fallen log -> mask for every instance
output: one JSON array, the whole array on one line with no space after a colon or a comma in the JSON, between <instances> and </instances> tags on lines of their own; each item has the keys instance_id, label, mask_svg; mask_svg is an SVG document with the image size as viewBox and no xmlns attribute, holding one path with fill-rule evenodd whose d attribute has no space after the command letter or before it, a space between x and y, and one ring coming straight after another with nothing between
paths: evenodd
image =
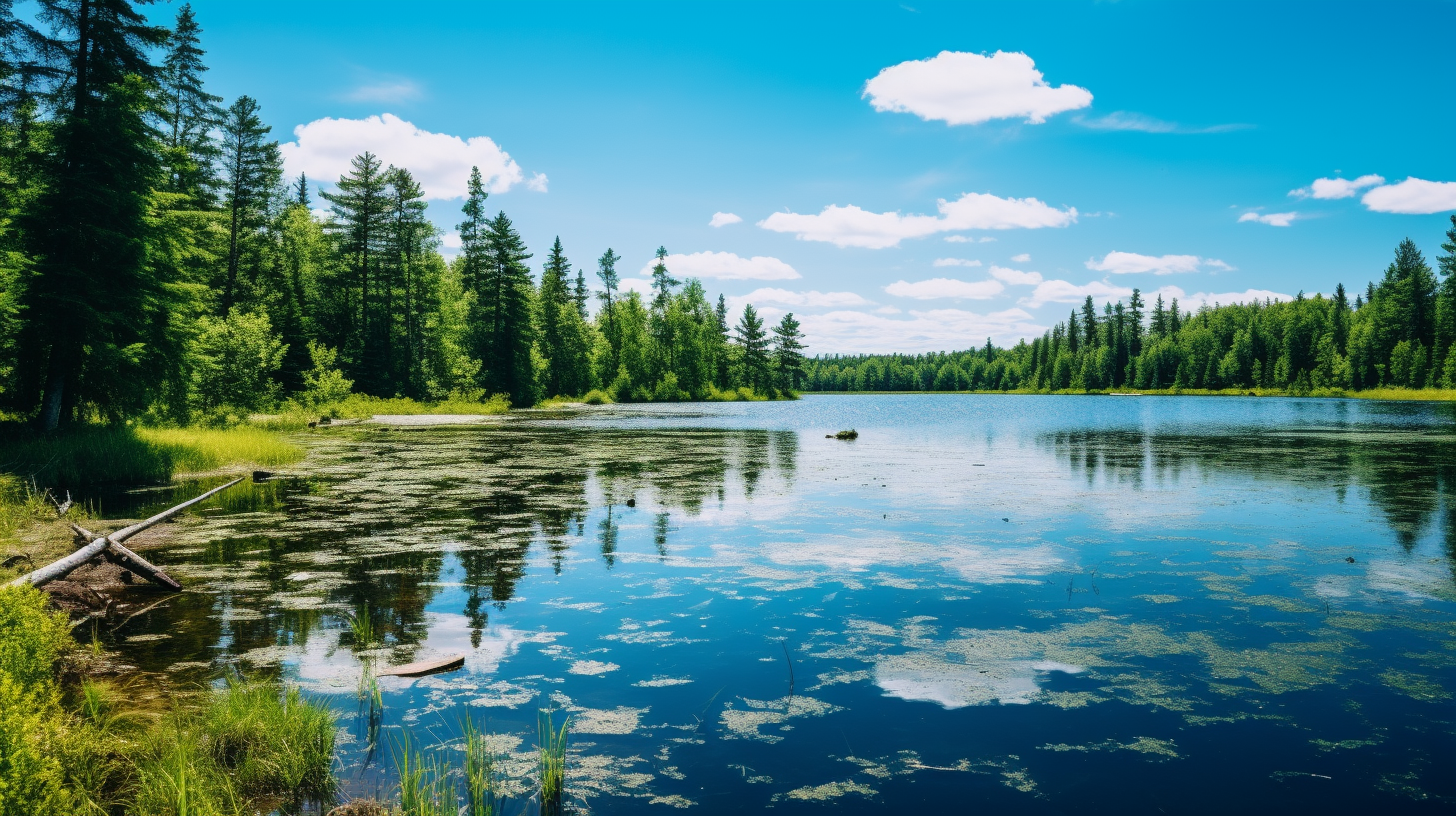
<instances>
[{"instance_id":1,"label":"fallen log","mask_svg":"<svg viewBox=\"0 0 1456 816\"><path fill-rule=\"evenodd\" d=\"M181 590L181 585L159 568L152 564L136 553L106 536L101 536L110 542L109 547L104 550L102 554L108 561L158 584L173 590ZM95 534L73 523L71 527L79 535L89 541L98 538Z\"/></svg>"},{"instance_id":2,"label":"fallen log","mask_svg":"<svg viewBox=\"0 0 1456 816\"><path fill-rule=\"evenodd\" d=\"M412 677L457 669L463 666L465 655L461 654L433 660L423 661L392 667L376 672L376 676L391 676Z\"/></svg>"},{"instance_id":3,"label":"fallen log","mask_svg":"<svg viewBox=\"0 0 1456 816\"><path fill-rule=\"evenodd\" d=\"M8 586L34 585L38 587L64 577L81 566L104 553L110 548L192 506L242 481L240 477L138 523L95 539L72 554L11 581Z\"/></svg>"}]
</instances>

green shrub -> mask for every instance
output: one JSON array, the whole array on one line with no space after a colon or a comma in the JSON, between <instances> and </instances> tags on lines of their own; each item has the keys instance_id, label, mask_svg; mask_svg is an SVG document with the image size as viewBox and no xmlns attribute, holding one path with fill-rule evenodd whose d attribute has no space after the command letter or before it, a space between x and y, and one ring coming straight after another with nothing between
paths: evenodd
<instances>
[{"instance_id":1,"label":"green shrub","mask_svg":"<svg viewBox=\"0 0 1456 816\"><path fill-rule=\"evenodd\" d=\"M613 402L611 396L606 392L600 389L592 389L584 396L582 401L588 405L596 405L609 404Z\"/></svg>"},{"instance_id":2,"label":"green shrub","mask_svg":"<svg viewBox=\"0 0 1456 816\"><path fill-rule=\"evenodd\" d=\"M32 588L0 588L0 816L29 816L33 814L70 812L63 763L51 750L64 723L53 675L54 665L71 643L65 617L46 611L44 595Z\"/></svg>"}]
</instances>

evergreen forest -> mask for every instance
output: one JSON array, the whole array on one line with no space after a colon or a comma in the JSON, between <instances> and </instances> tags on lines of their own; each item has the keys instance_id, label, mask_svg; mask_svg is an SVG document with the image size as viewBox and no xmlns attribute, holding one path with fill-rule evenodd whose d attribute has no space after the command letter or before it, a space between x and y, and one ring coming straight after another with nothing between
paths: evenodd
<instances>
[{"instance_id":1,"label":"evergreen forest","mask_svg":"<svg viewBox=\"0 0 1456 816\"><path fill-rule=\"evenodd\" d=\"M307 178L285 179L279 146L252 97L225 100L208 92L201 27L189 5L181 6L172 29L150 25L130 0L38 0L38 27L25 23L4 0L0 14L0 412L48 430L77 423L142 418L159 423L186 423L272 410L285 403L314 408L356 394L430 401L506 396L515 407L597 391L594 400L752 399L785 395L802 380L802 336L792 315L768 327L750 305L730 328L724 297L712 300L698 280L674 280L659 248L649 297L619 289L618 254L608 248L593 263L572 265L559 238L536 262L506 212L492 211L478 170L471 174L459 226L462 250L449 262L440 254L440 232L426 219L424 193L408 168L389 166L368 151L354 158L350 171L322 193Z\"/></svg>"},{"instance_id":2,"label":"evergreen forest","mask_svg":"<svg viewBox=\"0 0 1456 816\"><path fill-rule=\"evenodd\" d=\"M1300 395L1395 389L1456 389L1456 215L1452 217L1438 261L1439 279L1412 240L1402 240L1383 276L1352 299L1341 283L1330 297L1299 295L1289 301L1201 306L1190 313L1158 296L1150 306L1136 288L1126 302L1105 302L1100 309L1091 297L1041 337L1002 350L988 340L983 348L958 352L909 355L819 356L806 361L804 387L811 391L1019 391L1196 390L1261 389Z\"/></svg>"}]
</instances>

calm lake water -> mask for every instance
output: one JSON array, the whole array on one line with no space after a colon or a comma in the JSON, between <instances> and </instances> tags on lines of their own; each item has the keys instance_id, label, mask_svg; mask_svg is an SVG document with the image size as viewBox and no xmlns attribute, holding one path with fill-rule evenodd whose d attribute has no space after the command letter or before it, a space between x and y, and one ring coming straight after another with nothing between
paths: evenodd
<instances>
[{"instance_id":1,"label":"calm lake water","mask_svg":"<svg viewBox=\"0 0 1456 816\"><path fill-rule=\"evenodd\" d=\"M454 750L466 714L493 733L512 813L528 810L538 709L569 717L568 801L593 813L780 811L1056 813L1451 813L1456 783L1456 406L1315 400L944 395L808 397L797 403L649 406L518 414L475 427L340 427L303 435L310 453L288 478L234 491L178 526L173 546L156 556L190 591L127 626L119 650L139 668L205 682L231 671L275 674L328 701L341 713L341 780L354 796L388 791L397 741ZM358 694L365 670L453 653L467 654L465 670L418 679L380 678L382 711ZM367 616L377 643L360 642L348 615ZM850 426L862 434L853 443L823 438Z\"/></svg>"}]
</instances>

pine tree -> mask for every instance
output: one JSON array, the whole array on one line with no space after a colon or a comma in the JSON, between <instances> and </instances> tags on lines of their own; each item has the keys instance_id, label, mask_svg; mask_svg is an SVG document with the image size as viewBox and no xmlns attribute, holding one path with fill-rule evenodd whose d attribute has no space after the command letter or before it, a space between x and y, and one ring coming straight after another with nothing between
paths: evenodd
<instances>
[{"instance_id":1,"label":"pine tree","mask_svg":"<svg viewBox=\"0 0 1456 816\"><path fill-rule=\"evenodd\" d=\"M346 364L344 370L366 394L390 395L381 382L384 361L380 359L378 334L374 314L377 310L377 281L381 256L387 248L389 204L386 179L380 160L367 151L351 160L351 171L340 178L335 192L321 192L333 211L332 231L337 242L345 277L335 294L342 302L337 344Z\"/></svg>"},{"instance_id":2,"label":"pine tree","mask_svg":"<svg viewBox=\"0 0 1456 816\"><path fill-rule=\"evenodd\" d=\"M566 384L573 379L572 373L575 363L568 349L566 334L569 328L563 322L570 317L564 311L575 308L568 286L570 267L558 235L551 249L543 269L539 292L536 302L536 320L538 344L546 365L542 372L542 395L557 396L572 393Z\"/></svg>"},{"instance_id":3,"label":"pine tree","mask_svg":"<svg viewBox=\"0 0 1456 816\"><path fill-rule=\"evenodd\" d=\"M424 395L425 354L424 333L430 314L425 266L435 237L435 229L427 219L423 188L407 169L391 167L385 173L389 201L388 234L388 251L381 266L382 312L382 358L385 362L386 388L415 397Z\"/></svg>"},{"instance_id":4,"label":"pine tree","mask_svg":"<svg viewBox=\"0 0 1456 816\"><path fill-rule=\"evenodd\" d=\"M245 256L252 253L259 232L267 220L270 199L281 180L282 162L277 141L264 141L271 128L261 122L258 103L249 96L241 96L229 108L222 122L224 205L228 218L228 244L225 275L219 308L221 315L226 317L240 297L239 271ZM256 259L251 269L256 274Z\"/></svg>"},{"instance_id":5,"label":"pine tree","mask_svg":"<svg viewBox=\"0 0 1456 816\"><path fill-rule=\"evenodd\" d=\"M1082 329L1084 333L1084 344L1089 350L1098 347L1098 324L1096 310L1092 297L1088 294L1081 308L1082 314Z\"/></svg>"},{"instance_id":6,"label":"pine tree","mask_svg":"<svg viewBox=\"0 0 1456 816\"><path fill-rule=\"evenodd\" d=\"M515 406L529 406L536 402L531 354L533 335L531 320L532 287L529 269L525 263L531 256L509 218L503 211L488 223L486 263L477 301L475 324L477 357L482 362L481 385L490 394L507 394Z\"/></svg>"},{"instance_id":7,"label":"pine tree","mask_svg":"<svg viewBox=\"0 0 1456 816\"><path fill-rule=\"evenodd\" d=\"M169 283L150 272L146 247L151 191L161 179L153 131L146 121L154 72L146 53L165 42L166 30L153 26L125 0L39 0L37 17L56 31L46 65L55 78L53 102L58 114L50 130L54 153L41 169L42 192L20 221L35 265L24 287L23 302L27 323L21 339L16 408L25 414L36 410L31 395L41 395L40 426L50 431L86 404L114 417L149 400L149 391L168 374L153 355L165 353L166 341L152 332L168 320Z\"/></svg>"},{"instance_id":8,"label":"pine tree","mask_svg":"<svg viewBox=\"0 0 1456 816\"><path fill-rule=\"evenodd\" d=\"M773 351L775 370L781 388L797 391L804 376L803 334L800 330L800 325L791 312L785 314L777 326L773 329Z\"/></svg>"},{"instance_id":9,"label":"pine tree","mask_svg":"<svg viewBox=\"0 0 1456 816\"><path fill-rule=\"evenodd\" d=\"M165 130L164 162L168 173L168 189L188 196L200 206L211 206L215 182L214 163L221 155L211 136L210 130L222 123L221 97L208 93L203 87L203 74L208 70L203 61L204 52L200 45L200 30L190 4L184 4L179 10L174 28L168 39L166 53L158 79Z\"/></svg>"},{"instance_id":10,"label":"pine tree","mask_svg":"<svg viewBox=\"0 0 1456 816\"><path fill-rule=\"evenodd\" d=\"M1161 293L1156 298L1154 309L1151 314L1149 331L1151 338L1162 339L1167 335L1168 317Z\"/></svg>"},{"instance_id":11,"label":"pine tree","mask_svg":"<svg viewBox=\"0 0 1456 816\"><path fill-rule=\"evenodd\" d=\"M1456 353L1456 214L1450 217L1451 226L1445 233L1446 240L1440 245L1445 254L1437 257L1437 264L1442 279L1438 288L1435 310L1432 372L1440 372L1434 379L1448 388L1456 387L1456 383L1445 376L1445 370L1456 367L1456 363L1449 362Z\"/></svg>"},{"instance_id":12,"label":"pine tree","mask_svg":"<svg viewBox=\"0 0 1456 816\"><path fill-rule=\"evenodd\" d=\"M714 383L717 388L727 389L731 383L733 362L730 352L730 332L728 322L728 311L725 297L720 293L713 315L714 319L711 340L714 353Z\"/></svg>"},{"instance_id":13,"label":"pine tree","mask_svg":"<svg viewBox=\"0 0 1456 816\"><path fill-rule=\"evenodd\" d=\"M294 203L305 208L311 208L311 203L308 188L308 181L305 173L301 172L292 189L294 199Z\"/></svg>"},{"instance_id":14,"label":"pine tree","mask_svg":"<svg viewBox=\"0 0 1456 816\"><path fill-rule=\"evenodd\" d=\"M764 331L763 322L751 304L745 304L744 311L736 328L736 343L741 352L742 381L761 394L767 394L770 377L769 342Z\"/></svg>"},{"instance_id":15,"label":"pine tree","mask_svg":"<svg viewBox=\"0 0 1456 816\"><path fill-rule=\"evenodd\" d=\"M472 167L468 181L466 201L462 209L465 219L457 227L461 242L461 274L466 290L479 294L485 277L489 247L489 219L484 206L488 197L478 167Z\"/></svg>"},{"instance_id":16,"label":"pine tree","mask_svg":"<svg viewBox=\"0 0 1456 816\"><path fill-rule=\"evenodd\" d=\"M603 291L599 296L604 304L603 316L605 321L607 343L610 354L607 374L603 379L607 381L616 376L621 360L621 337L615 322L614 296L619 284L619 276L614 267L620 259L610 247L598 260L598 270L597 275L603 286Z\"/></svg>"},{"instance_id":17,"label":"pine tree","mask_svg":"<svg viewBox=\"0 0 1456 816\"><path fill-rule=\"evenodd\" d=\"M579 318L584 322L588 316L588 308L587 306L589 294L583 271L578 268L573 294L573 300L577 309Z\"/></svg>"}]
</instances>

